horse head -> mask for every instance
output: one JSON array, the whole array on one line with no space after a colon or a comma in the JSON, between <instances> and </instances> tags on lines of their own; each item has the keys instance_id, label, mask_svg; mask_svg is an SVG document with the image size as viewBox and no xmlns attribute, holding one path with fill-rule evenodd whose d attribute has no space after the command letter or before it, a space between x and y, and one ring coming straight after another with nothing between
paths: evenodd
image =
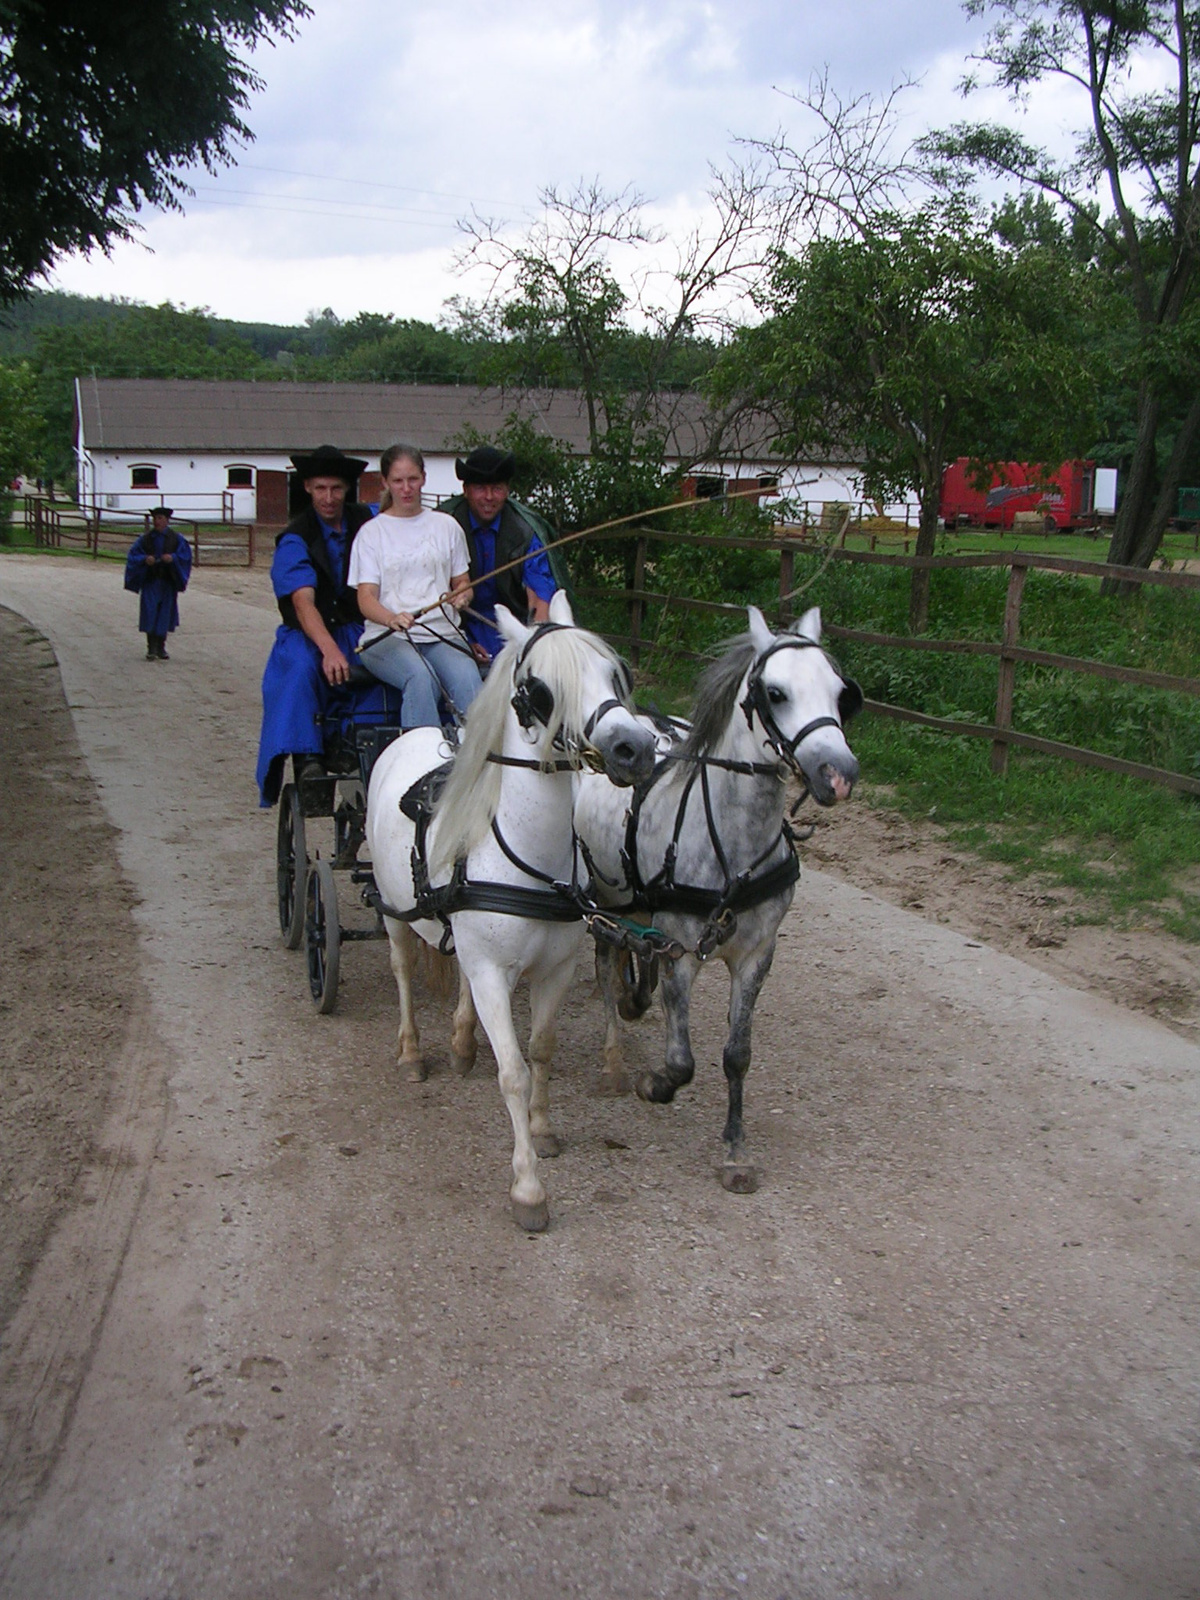
<instances>
[{"instance_id":1,"label":"horse head","mask_svg":"<svg viewBox=\"0 0 1200 1600\"><path fill-rule=\"evenodd\" d=\"M845 677L821 645L820 608L811 608L783 634L773 634L759 610L749 607L749 635L757 654L744 679L745 693L740 706L753 733L761 730L764 745L797 773L820 805L827 806L848 798L859 775L859 766L846 740L843 727L862 706L863 695L857 683Z\"/></svg>"},{"instance_id":2,"label":"horse head","mask_svg":"<svg viewBox=\"0 0 1200 1600\"><path fill-rule=\"evenodd\" d=\"M559 590L551 600L549 622L530 627L521 623L502 604L496 607L497 628L513 651L511 707L530 743L538 745L542 759L553 760L558 752L606 774L615 785L626 787L645 781L653 770L656 753L654 735L638 722L631 703L632 682L628 667L601 638L575 626L568 598Z\"/></svg>"}]
</instances>

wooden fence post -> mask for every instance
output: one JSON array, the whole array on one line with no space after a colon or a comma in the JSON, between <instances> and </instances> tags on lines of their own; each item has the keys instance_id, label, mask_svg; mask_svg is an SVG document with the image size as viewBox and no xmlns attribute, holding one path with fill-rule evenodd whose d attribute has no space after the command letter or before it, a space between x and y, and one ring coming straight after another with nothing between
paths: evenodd
<instances>
[{"instance_id":1,"label":"wooden fence post","mask_svg":"<svg viewBox=\"0 0 1200 1600\"><path fill-rule=\"evenodd\" d=\"M251 523L248 528L248 538L247 542L248 550L248 555L247 564L248 568L254 568L256 564L256 537L257 527L255 523Z\"/></svg>"},{"instance_id":2,"label":"wooden fence post","mask_svg":"<svg viewBox=\"0 0 1200 1600\"><path fill-rule=\"evenodd\" d=\"M1018 643L1020 614L1027 569L1025 564L1014 558L1006 596L999 663L995 726L999 729L1011 728L1015 684L1016 662L1008 652ZM993 740L991 756L991 771L997 775L1004 775L1007 770L1009 745L1005 739Z\"/></svg>"},{"instance_id":3,"label":"wooden fence post","mask_svg":"<svg viewBox=\"0 0 1200 1600\"><path fill-rule=\"evenodd\" d=\"M640 664L640 646L644 613L644 602L639 598L645 587L645 565L647 550L647 538L643 535L637 538L635 555L633 588L636 594L629 601L630 633L630 655L631 663L636 669Z\"/></svg>"},{"instance_id":4,"label":"wooden fence post","mask_svg":"<svg viewBox=\"0 0 1200 1600\"><path fill-rule=\"evenodd\" d=\"M785 627L792 619L793 610L791 598L792 592L795 587L795 570L794 551L789 547L785 547L780 550L779 601L779 620L781 627Z\"/></svg>"}]
</instances>

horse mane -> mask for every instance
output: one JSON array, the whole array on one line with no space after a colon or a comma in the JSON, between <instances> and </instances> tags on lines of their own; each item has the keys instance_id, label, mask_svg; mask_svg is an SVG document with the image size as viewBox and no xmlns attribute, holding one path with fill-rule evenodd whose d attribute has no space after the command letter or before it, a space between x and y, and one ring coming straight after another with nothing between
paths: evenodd
<instances>
[{"instance_id":1,"label":"horse mane","mask_svg":"<svg viewBox=\"0 0 1200 1600\"><path fill-rule=\"evenodd\" d=\"M525 645L508 643L493 662L483 687L468 710L463 740L434 813L440 822L429 865L436 872L464 856L487 835L498 808L503 767L487 759L490 753L500 751L513 692L515 671ZM546 727L534 724L540 735L528 754L548 771L564 754L552 746L561 729L578 739L586 719L582 698L586 658L597 653L618 667L618 655L595 634L572 627L555 629L541 636L525 661L525 672L544 680L552 695L554 708Z\"/></svg>"},{"instance_id":2,"label":"horse mane","mask_svg":"<svg viewBox=\"0 0 1200 1600\"><path fill-rule=\"evenodd\" d=\"M719 654L704 670L697 682L692 723L681 752L684 756L701 756L711 753L723 736L734 714L738 693L745 675L759 652L749 634L740 634L728 641Z\"/></svg>"}]
</instances>

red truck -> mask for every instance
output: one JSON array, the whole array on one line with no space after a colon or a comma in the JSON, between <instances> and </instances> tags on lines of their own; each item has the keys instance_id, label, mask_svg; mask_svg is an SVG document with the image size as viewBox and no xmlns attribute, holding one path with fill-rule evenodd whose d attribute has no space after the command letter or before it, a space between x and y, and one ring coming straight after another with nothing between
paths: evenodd
<instances>
[{"instance_id":1,"label":"red truck","mask_svg":"<svg viewBox=\"0 0 1200 1600\"><path fill-rule=\"evenodd\" d=\"M1012 529L1016 512L1041 513L1046 532L1094 526L1096 520L1095 491L1096 464L1092 459L1067 461L1050 474L1037 463L1002 463L994 470L989 488L977 489L971 475L969 458L961 457L946 469L943 480L940 516L947 531L962 525Z\"/></svg>"}]
</instances>

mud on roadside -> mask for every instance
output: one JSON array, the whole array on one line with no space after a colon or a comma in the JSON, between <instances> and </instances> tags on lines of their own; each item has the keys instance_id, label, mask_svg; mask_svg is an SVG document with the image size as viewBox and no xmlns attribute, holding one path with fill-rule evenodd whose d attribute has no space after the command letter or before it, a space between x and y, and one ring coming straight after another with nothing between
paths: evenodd
<instances>
[{"instance_id":1,"label":"mud on roadside","mask_svg":"<svg viewBox=\"0 0 1200 1600\"><path fill-rule=\"evenodd\" d=\"M45 1243L64 1211L75 1203L75 1190L109 1102L113 1072L139 992L136 930L130 913L135 899L118 862L115 831L106 819L77 742L53 652L45 638L20 616L0 607L0 912L4 958L0 962L0 1200L6 1219L0 1234L0 1331L7 1327Z\"/></svg>"}]
</instances>

